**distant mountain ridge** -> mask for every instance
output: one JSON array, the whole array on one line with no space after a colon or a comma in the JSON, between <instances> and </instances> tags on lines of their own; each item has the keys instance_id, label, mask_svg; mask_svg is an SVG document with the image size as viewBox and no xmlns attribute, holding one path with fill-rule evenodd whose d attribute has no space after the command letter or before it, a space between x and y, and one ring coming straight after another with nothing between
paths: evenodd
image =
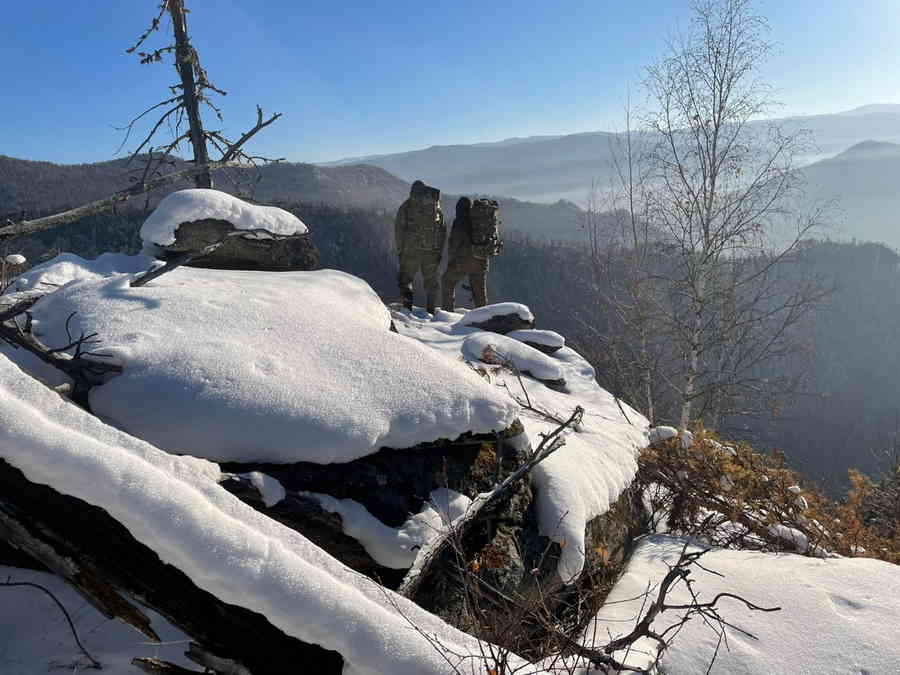
<instances>
[{"instance_id":1,"label":"distant mountain ridge","mask_svg":"<svg viewBox=\"0 0 900 675\"><path fill-rule=\"evenodd\" d=\"M612 173L612 147L617 137L616 133L598 131L574 134L541 136L467 145L440 145L408 152L368 156L359 159L383 168L395 175L408 180L420 178L449 192L495 194L527 201L551 203L563 198L580 205L585 202L594 180L605 186ZM807 162L836 154L870 138L883 142L900 142L900 104L873 104L834 114L791 117L779 120L787 131L809 130L817 147L811 156L802 159ZM322 166L340 166L348 160L339 160Z\"/></svg>"},{"instance_id":2,"label":"distant mountain ridge","mask_svg":"<svg viewBox=\"0 0 900 675\"><path fill-rule=\"evenodd\" d=\"M803 169L806 180L806 198L810 204L836 202L836 229L828 234L834 238L880 241L900 251L900 191L897 186L900 175L900 144L868 140L856 144L836 156L813 163Z\"/></svg>"},{"instance_id":3,"label":"distant mountain ridge","mask_svg":"<svg viewBox=\"0 0 900 675\"><path fill-rule=\"evenodd\" d=\"M854 157L890 154L900 151L900 144L893 143L882 141L866 140L852 146L836 157Z\"/></svg>"}]
</instances>

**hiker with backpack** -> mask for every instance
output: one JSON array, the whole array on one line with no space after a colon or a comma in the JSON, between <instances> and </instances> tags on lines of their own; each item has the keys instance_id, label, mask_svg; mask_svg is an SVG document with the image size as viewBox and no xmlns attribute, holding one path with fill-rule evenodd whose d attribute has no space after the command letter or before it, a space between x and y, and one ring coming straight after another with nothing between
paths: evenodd
<instances>
[{"instance_id":1,"label":"hiker with backpack","mask_svg":"<svg viewBox=\"0 0 900 675\"><path fill-rule=\"evenodd\" d=\"M401 291L403 306L412 311L414 298L413 283L416 275L421 269L426 295L426 310L434 314L438 290L438 274L446 236L446 229L440 203L440 191L417 180L412 184L409 198L399 207L395 221L395 241L399 259L398 283Z\"/></svg>"},{"instance_id":2,"label":"hiker with backpack","mask_svg":"<svg viewBox=\"0 0 900 675\"><path fill-rule=\"evenodd\" d=\"M488 304L486 282L490 258L499 254L503 245L500 232L499 206L495 200L483 198L472 200L467 197L461 197L456 204L456 215L453 222L448 249L448 266L442 278L443 298L442 308L453 312L455 300L455 287L466 275L471 286L475 308Z\"/></svg>"}]
</instances>

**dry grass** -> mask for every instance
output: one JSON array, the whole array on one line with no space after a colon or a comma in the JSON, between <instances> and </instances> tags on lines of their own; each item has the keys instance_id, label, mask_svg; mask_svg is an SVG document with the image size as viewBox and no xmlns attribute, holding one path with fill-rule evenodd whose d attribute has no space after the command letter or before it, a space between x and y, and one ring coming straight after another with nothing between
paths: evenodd
<instances>
[{"instance_id":1,"label":"dry grass","mask_svg":"<svg viewBox=\"0 0 900 675\"><path fill-rule=\"evenodd\" d=\"M696 536L718 546L763 550L789 551L820 557L835 555L876 558L900 565L900 526L886 527L884 515L873 521L871 504L881 488L857 471L849 471L852 487L845 499L838 501L830 499L817 487L786 466L781 455L763 455L746 444L723 443L710 431L698 428L692 448L683 448L676 437L645 450L640 457L638 481L649 493L656 520L663 519L667 528L676 533Z\"/></svg>"}]
</instances>

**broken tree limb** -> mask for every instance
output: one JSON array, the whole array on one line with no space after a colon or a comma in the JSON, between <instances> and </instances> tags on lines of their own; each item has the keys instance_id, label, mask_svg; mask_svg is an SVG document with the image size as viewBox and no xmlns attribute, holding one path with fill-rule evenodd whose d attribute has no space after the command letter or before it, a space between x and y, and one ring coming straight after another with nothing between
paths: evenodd
<instances>
[{"instance_id":1,"label":"broken tree limb","mask_svg":"<svg viewBox=\"0 0 900 675\"><path fill-rule=\"evenodd\" d=\"M13 319L27 312L43 295L38 294L31 296L7 306L0 311L0 323Z\"/></svg>"},{"instance_id":2,"label":"broken tree limb","mask_svg":"<svg viewBox=\"0 0 900 675\"><path fill-rule=\"evenodd\" d=\"M203 675L206 671L198 671L186 669L171 663L154 658L135 658L131 660L131 664L140 670L151 675Z\"/></svg>"},{"instance_id":3,"label":"broken tree limb","mask_svg":"<svg viewBox=\"0 0 900 675\"><path fill-rule=\"evenodd\" d=\"M153 609L202 646L201 650L222 660L239 664L254 675L296 675L299 663L309 672L333 675L341 674L343 660L339 654L291 637L273 625L262 615L239 606L228 604L196 586L190 578L174 566L164 563L153 550L135 539L127 529L104 510L78 499L57 492L48 486L32 483L17 469L0 459L0 538L25 551L71 584L106 616L121 618L152 639L158 640L148 618L132 601Z\"/></svg>"},{"instance_id":4,"label":"broken tree limb","mask_svg":"<svg viewBox=\"0 0 900 675\"><path fill-rule=\"evenodd\" d=\"M541 442L528 459L502 481L496 488L486 495L480 495L474 500L467 513L426 547L420 554L421 563L413 566L397 589L397 593L414 601L421 586L437 568L454 564L446 560L447 555L455 555L454 547L456 542L463 540L475 525L487 519L510 495L514 486L533 469L565 444L563 436L565 430L579 426L585 411L578 405L571 415L552 431L544 436Z\"/></svg>"},{"instance_id":5,"label":"broken tree limb","mask_svg":"<svg viewBox=\"0 0 900 675\"><path fill-rule=\"evenodd\" d=\"M151 281L181 266L189 263L196 258L209 254L219 247L225 241L223 240L197 251L187 251L176 254L167 259L164 264L155 266L135 277L130 284L131 287L140 287L145 285Z\"/></svg>"},{"instance_id":6,"label":"broken tree limb","mask_svg":"<svg viewBox=\"0 0 900 675\"><path fill-rule=\"evenodd\" d=\"M257 121L253 128L244 133L238 141L229 146L223 156L221 161L226 162L236 159L243 155L242 148L244 144L252 138L255 134L281 117L282 113L275 113L265 121L263 118L263 111L261 107L257 105Z\"/></svg>"},{"instance_id":7,"label":"broken tree limb","mask_svg":"<svg viewBox=\"0 0 900 675\"><path fill-rule=\"evenodd\" d=\"M88 394L93 387L103 383L110 376L121 372L121 366L99 360L103 357L84 348L97 343L96 335L82 335L75 339L70 339L70 343L63 347L52 349L48 347L35 337L31 331L31 323L27 321L24 328L16 322L16 318L25 312L38 298L32 302L30 298L12 306L0 316L10 315L9 319L0 322L0 340L4 341L16 348L21 348L35 355L38 359L62 372L71 378L73 383L71 399L89 411ZM72 354L66 353L70 350L75 350Z\"/></svg>"},{"instance_id":8,"label":"broken tree limb","mask_svg":"<svg viewBox=\"0 0 900 675\"><path fill-rule=\"evenodd\" d=\"M191 642L188 650L185 654L189 659L218 675L253 675L243 664L231 659L218 656L209 652L197 643Z\"/></svg>"}]
</instances>

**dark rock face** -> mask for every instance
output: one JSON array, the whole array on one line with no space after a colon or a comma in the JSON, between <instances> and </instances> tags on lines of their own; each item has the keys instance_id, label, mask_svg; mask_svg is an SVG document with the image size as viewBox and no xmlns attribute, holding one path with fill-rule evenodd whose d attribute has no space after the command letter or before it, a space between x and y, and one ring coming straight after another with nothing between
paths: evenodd
<instances>
[{"instance_id":1,"label":"dark rock face","mask_svg":"<svg viewBox=\"0 0 900 675\"><path fill-rule=\"evenodd\" d=\"M528 321L523 319L516 313L494 316L485 322L466 324L482 330L498 333L504 335L512 331L530 329L534 328L534 320Z\"/></svg>"},{"instance_id":2,"label":"dark rock face","mask_svg":"<svg viewBox=\"0 0 900 675\"><path fill-rule=\"evenodd\" d=\"M504 468L497 466L496 449L503 441L521 431L521 426L517 423L501 434L465 435L455 440L420 445L410 449L383 448L376 453L347 463L319 464L307 462L288 464L244 463L223 463L221 469L232 474L258 471L276 478L287 490L299 492L308 491L328 494L338 499L350 498L364 505L369 512L390 527L398 527L412 514L419 512L433 490L445 487L472 497L491 488L499 479ZM515 457L509 457L510 461L515 465Z\"/></svg>"},{"instance_id":3,"label":"dark rock face","mask_svg":"<svg viewBox=\"0 0 900 675\"><path fill-rule=\"evenodd\" d=\"M300 494L305 491L324 493L339 499L350 498L363 504L368 511L388 526L398 527L412 514L419 512L433 490L446 487L471 497L490 490L521 464L528 449L513 438L522 430L518 422L504 434L476 436L467 435L459 439L400 450L385 448L373 455L343 464L222 464L223 470L237 474L256 470L278 479L287 491L287 498L272 507L265 507L253 487L233 479L222 485L251 505L302 534L352 568L391 588L398 588L407 570L386 569L374 562L359 542L342 533L340 516L323 511L316 500ZM644 531L646 520L639 493L634 489L626 490L608 512L590 522L586 534L586 566L583 580L566 588L556 572L561 547L540 534L531 485L527 479L519 482L511 494L461 538L441 563L434 566L411 599L456 627L501 645L504 637L485 624L485 613L472 612L472 578L498 594L485 602L497 626L506 612L515 612L518 605L532 603L562 614L587 599L597 599L597 583L612 584L634 538ZM541 639L539 625L534 626L536 643ZM516 599L514 605L504 605L508 598ZM520 631L514 639L523 639Z\"/></svg>"},{"instance_id":4,"label":"dark rock face","mask_svg":"<svg viewBox=\"0 0 900 675\"><path fill-rule=\"evenodd\" d=\"M224 487L252 506L301 533L345 564L391 588L398 587L407 571L383 568L373 560L359 543L342 533L340 516L323 511L316 500L298 494L306 491L324 493L339 499L350 498L364 505L369 512L388 526L399 527L410 515L420 512L433 490L445 487L473 498L480 493L487 492L523 462L525 449L521 444L506 440L522 432L521 426L517 423L501 434L463 436L455 441L430 444L402 450L385 448L372 455L344 464L317 464L302 462L288 465L223 463L222 470L235 474L258 471L278 479L287 492L287 499L267 509L253 489L234 480L225 481ZM528 518L532 517L532 491L529 481L523 480L517 484L511 496L483 523L479 523L461 543L467 557L474 556L484 561L484 570L495 587L512 591L522 582L526 567L519 552ZM460 627L477 629L467 613L464 594L459 585L459 570L452 564L440 568L412 599Z\"/></svg>"},{"instance_id":5,"label":"dark rock face","mask_svg":"<svg viewBox=\"0 0 900 675\"><path fill-rule=\"evenodd\" d=\"M237 230L229 221L214 219L205 219L180 224L175 233L176 241L172 244L161 248L161 256L164 260L169 254L197 251L223 240L222 244L209 254L192 260L189 266L213 269L232 269L262 271L300 271L317 269L319 265L319 253L308 233L288 236L278 236L263 234L233 234Z\"/></svg>"},{"instance_id":6,"label":"dark rock face","mask_svg":"<svg viewBox=\"0 0 900 675\"><path fill-rule=\"evenodd\" d=\"M551 355L560 350L563 346L554 346L548 345L541 343L524 340L523 339L523 343L547 355Z\"/></svg>"}]
</instances>

